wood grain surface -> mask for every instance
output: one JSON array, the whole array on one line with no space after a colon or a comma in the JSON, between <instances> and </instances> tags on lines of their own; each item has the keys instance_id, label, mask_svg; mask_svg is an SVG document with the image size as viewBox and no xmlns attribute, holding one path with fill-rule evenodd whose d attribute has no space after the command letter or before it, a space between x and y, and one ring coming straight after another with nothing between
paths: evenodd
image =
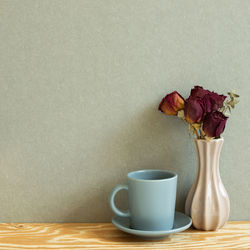
<instances>
[{"instance_id":1,"label":"wood grain surface","mask_svg":"<svg viewBox=\"0 0 250 250\"><path fill-rule=\"evenodd\" d=\"M246 222L230 222L221 229L217 231L213 231L207 232L194 230L192 228L180 233L174 234L168 238L156 241L148 241L122 232L115 228L112 224L108 223L47 223L36 224L4 223L0 223L0 249L155 249L231 249L250 249L250 221Z\"/></svg>"}]
</instances>

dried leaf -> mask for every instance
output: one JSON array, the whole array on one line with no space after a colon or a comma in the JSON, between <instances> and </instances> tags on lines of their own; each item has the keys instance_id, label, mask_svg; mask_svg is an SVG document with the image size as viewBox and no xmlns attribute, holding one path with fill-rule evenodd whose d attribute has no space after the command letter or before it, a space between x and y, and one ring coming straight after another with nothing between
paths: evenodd
<instances>
[{"instance_id":1,"label":"dried leaf","mask_svg":"<svg viewBox=\"0 0 250 250\"><path fill-rule=\"evenodd\" d=\"M228 94L231 98L236 97L236 98L241 97L233 91L230 92L228 92Z\"/></svg>"},{"instance_id":2,"label":"dried leaf","mask_svg":"<svg viewBox=\"0 0 250 250\"><path fill-rule=\"evenodd\" d=\"M199 130L201 128L201 124L199 123L193 123L192 126L197 130Z\"/></svg>"},{"instance_id":3,"label":"dried leaf","mask_svg":"<svg viewBox=\"0 0 250 250\"><path fill-rule=\"evenodd\" d=\"M205 136L205 140L208 141L210 141L215 138L213 137Z\"/></svg>"},{"instance_id":4,"label":"dried leaf","mask_svg":"<svg viewBox=\"0 0 250 250\"><path fill-rule=\"evenodd\" d=\"M227 104L228 108L230 105L233 109L234 107L234 101L232 100L228 101Z\"/></svg>"},{"instance_id":5,"label":"dried leaf","mask_svg":"<svg viewBox=\"0 0 250 250\"><path fill-rule=\"evenodd\" d=\"M226 107L224 106L222 106L219 111L223 113L225 111Z\"/></svg>"},{"instance_id":6,"label":"dried leaf","mask_svg":"<svg viewBox=\"0 0 250 250\"><path fill-rule=\"evenodd\" d=\"M237 94L235 93L234 93L233 92L233 96L237 98L241 97Z\"/></svg>"},{"instance_id":7,"label":"dried leaf","mask_svg":"<svg viewBox=\"0 0 250 250\"><path fill-rule=\"evenodd\" d=\"M184 110L179 110L177 114L178 117L182 119L185 119Z\"/></svg>"}]
</instances>

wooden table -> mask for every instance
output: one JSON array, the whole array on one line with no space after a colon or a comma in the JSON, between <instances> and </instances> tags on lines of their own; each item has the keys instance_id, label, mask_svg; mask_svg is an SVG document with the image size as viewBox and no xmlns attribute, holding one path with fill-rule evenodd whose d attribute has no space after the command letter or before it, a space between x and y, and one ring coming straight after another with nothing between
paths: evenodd
<instances>
[{"instance_id":1,"label":"wooden table","mask_svg":"<svg viewBox=\"0 0 250 250\"><path fill-rule=\"evenodd\" d=\"M183 232L175 234L168 238L157 241L146 241L122 232L115 228L112 224L108 223L47 223L34 224L6 223L0 224L0 249L87 249L162 249L246 249L250 249L250 221L242 221L238 222L230 222L221 229L213 232L198 231L193 229L189 229Z\"/></svg>"}]
</instances>

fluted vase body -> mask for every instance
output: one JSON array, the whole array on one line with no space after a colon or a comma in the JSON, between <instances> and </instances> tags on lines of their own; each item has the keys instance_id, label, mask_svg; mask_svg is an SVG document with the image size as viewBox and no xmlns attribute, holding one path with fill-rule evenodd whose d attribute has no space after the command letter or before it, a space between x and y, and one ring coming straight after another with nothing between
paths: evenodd
<instances>
[{"instance_id":1,"label":"fluted vase body","mask_svg":"<svg viewBox=\"0 0 250 250\"><path fill-rule=\"evenodd\" d=\"M194 144L196 151L198 167L195 179L187 197L185 207L185 213L191 217L193 221L193 226L198 229L205 230L215 230L222 227L227 221L229 216L230 208L230 203L228 195L224 187L220 177L219 168L219 162L220 154L224 140L223 138L208 141L200 139L194 139Z\"/></svg>"}]
</instances>

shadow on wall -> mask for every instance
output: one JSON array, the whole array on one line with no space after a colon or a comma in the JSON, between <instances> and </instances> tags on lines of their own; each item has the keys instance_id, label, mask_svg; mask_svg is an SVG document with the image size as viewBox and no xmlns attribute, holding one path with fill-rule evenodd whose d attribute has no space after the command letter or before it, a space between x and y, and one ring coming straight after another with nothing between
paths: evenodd
<instances>
[{"instance_id":1,"label":"shadow on wall","mask_svg":"<svg viewBox=\"0 0 250 250\"><path fill-rule=\"evenodd\" d=\"M91 194L84 198L78 203L79 207L67 216L66 221L82 221L86 221L86 215L83 211L88 211L92 206L91 214L88 218L88 221L96 222L109 221L112 215L108 202L108 196L113 187L118 184L125 182L127 173L131 171L142 169L166 169L178 173L178 183L176 209L180 211L184 211L184 206L186 197L193 180L196 166L193 163L194 153L192 150L191 140L187 137L186 125L176 117L169 117L158 111L155 104L144 109L143 112L134 114L126 125L120 128L119 133L108 136L106 144L102 146L104 158L102 162L105 173L102 177L101 186L97 187L89 188ZM127 196L126 191L121 191L117 196L117 202L119 208L127 208ZM85 220L80 219L85 217Z\"/></svg>"},{"instance_id":2,"label":"shadow on wall","mask_svg":"<svg viewBox=\"0 0 250 250\"><path fill-rule=\"evenodd\" d=\"M136 113L127 124L125 124L123 128L120 128L120 133L116 134L111 138L110 137L109 146L105 145L108 154L115 154L115 157L107 157L107 160L104 165L111 170L116 166L117 170L107 177L109 177L107 184L110 188L106 191L109 192L113 186L121 182L121 180L125 181L126 174L131 171L142 169L167 169L176 172L178 175L178 185L176 209L180 211L184 211L185 200L192 183L195 172L196 166L194 163L195 156L193 151L193 147L190 139L187 135L187 125L176 117L167 116L157 110L157 105L153 105L146 108L140 113ZM122 204L122 207L126 207L125 202L122 201L123 197L118 197L117 202ZM115 158L115 162L111 161Z\"/></svg>"}]
</instances>

